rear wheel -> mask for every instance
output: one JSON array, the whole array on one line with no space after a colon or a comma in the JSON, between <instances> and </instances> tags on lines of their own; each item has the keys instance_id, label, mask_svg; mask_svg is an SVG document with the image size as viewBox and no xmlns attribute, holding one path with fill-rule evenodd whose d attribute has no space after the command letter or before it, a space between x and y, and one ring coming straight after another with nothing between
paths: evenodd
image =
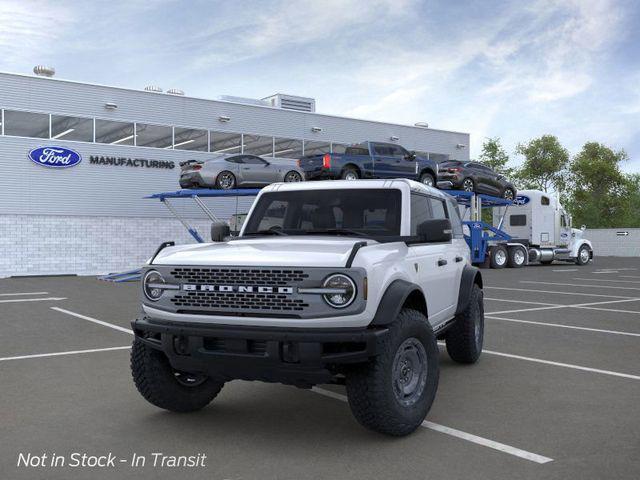
<instances>
[{"instance_id":1,"label":"rear wheel","mask_svg":"<svg viewBox=\"0 0 640 480\"><path fill-rule=\"evenodd\" d=\"M409 434L421 425L434 400L439 378L438 350L435 335L425 316L420 312L404 308L389 328L389 332L383 342L381 353L366 364L356 366L347 373L346 384L349 404L356 419L365 427L378 432L390 435L401 436Z\"/></svg>"},{"instance_id":2,"label":"rear wheel","mask_svg":"<svg viewBox=\"0 0 640 480\"><path fill-rule=\"evenodd\" d=\"M134 382L138 390L147 401L160 408L176 412L190 412L202 409L214 399L222 389L224 382L215 380L201 373L193 372L181 372L172 368L165 354L148 346L136 337L133 343L131 354L131 369Z\"/></svg>"},{"instance_id":3,"label":"rear wheel","mask_svg":"<svg viewBox=\"0 0 640 480\"><path fill-rule=\"evenodd\" d=\"M504 189L502 197L506 200L514 200L515 196L515 193L513 189L509 187L508 187Z\"/></svg>"},{"instance_id":4,"label":"rear wheel","mask_svg":"<svg viewBox=\"0 0 640 480\"><path fill-rule=\"evenodd\" d=\"M286 174L284 178L284 182L288 183L295 182L300 182L303 180L301 175L299 172L295 171L291 171Z\"/></svg>"},{"instance_id":5,"label":"rear wheel","mask_svg":"<svg viewBox=\"0 0 640 480\"><path fill-rule=\"evenodd\" d=\"M475 186L474 182L471 178L467 178L463 180L462 185L462 190L465 191L470 192L474 192L475 190Z\"/></svg>"},{"instance_id":6,"label":"rear wheel","mask_svg":"<svg viewBox=\"0 0 640 480\"><path fill-rule=\"evenodd\" d=\"M526 258L527 254L524 248L519 246L508 247L508 267L513 268L520 268L524 266L526 262Z\"/></svg>"},{"instance_id":7,"label":"rear wheel","mask_svg":"<svg viewBox=\"0 0 640 480\"><path fill-rule=\"evenodd\" d=\"M434 187L435 185L435 180L434 176L430 173L426 172L420 175L420 182L425 185L430 187Z\"/></svg>"},{"instance_id":8,"label":"rear wheel","mask_svg":"<svg viewBox=\"0 0 640 480\"><path fill-rule=\"evenodd\" d=\"M216 186L220 189L226 190L233 189L236 185L236 179L232 172L227 171L223 171L219 173L216 179Z\"/></svg>"},{"instance_id":9,"label":"rear wheel","mask_svg":"<svg viewBox=\"0 0 640 480\"><path fill-rule=\"evenodd\" d=\"M356 180L360 178L358 171L354 168L352 167L347 167L342 171L341 178L345 180Z\"/></svg>"},{"instance_id":10,"label":"rear wheel","mask_svg":"<svg viewBox=\"0 0 640 480\"><path fill-rule=\"evenodd\" d=\"M490 267L496 269L500 269L505 267L507 263L508 259L508 253L506 248L502 245L496 245L491 247L490 262Z\"/></svg>"},{"instance_id":11,"label":"rear wheel","mask_svg":"<svg viewBox=\"0 0 640 480\"><path fill-rule=\"evenodd\" d=\"M469 364L477 361L481 354L483 345L484 323L483 290L475 283L470 296L469 303L464 311L456 316L455 322L451 328L447 331L445 338L447 351L450 357L456 362Z\"/></svg>"}]
</instances>

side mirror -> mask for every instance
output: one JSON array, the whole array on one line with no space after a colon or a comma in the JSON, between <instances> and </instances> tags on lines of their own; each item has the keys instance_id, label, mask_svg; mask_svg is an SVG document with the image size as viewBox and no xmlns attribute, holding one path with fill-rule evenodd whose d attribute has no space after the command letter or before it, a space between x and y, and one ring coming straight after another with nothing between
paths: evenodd
<instances>
[{"instance_id":1,"label":"side mirror","mask_svg":"<svg viewBox=\"0 0 640 480\"><path fill-rule=\"evenodd\" d=\"M437 243L450 242L452 239L452 227L449 219L430 219L432 220L427 220L419 224L417 228L417 235L422 243Z\"/></svg>"},{"instance_id":2,"label":"side mirror","mask_svg":"<svg viewBox=\"0 0 640 480\"><path fill-rule=\"evenodd\" d=\"M582 225L580 229L583 231L585 231L587 227L585 226L587 225Z\"/></svg>"},{"instance_id":3,"label":"side mirror","mask_svg":"<svg viewBox=\"0 0 640 480\"><path fill-rule=\"evenodd\" d=\"M213 223L211 227L211 238L213 242L222 242L226 237L230 236L230 228L228 224L224 223Z\"/></svg>"}]
</instances>

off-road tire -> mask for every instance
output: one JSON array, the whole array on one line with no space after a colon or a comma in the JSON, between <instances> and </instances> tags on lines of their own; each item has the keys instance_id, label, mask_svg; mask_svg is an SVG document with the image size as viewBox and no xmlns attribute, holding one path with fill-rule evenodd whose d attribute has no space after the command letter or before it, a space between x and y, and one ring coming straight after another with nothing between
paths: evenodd
<instances>
[{"instance_id":1,"label":"off-road tire","mask_svg":"<svg viewBox=\"0 0 640 480\"><path fill-rule=\"evenodd\" d=\"M131 354L131 369L134 382L141 395L150 403L160 408L175 412L191 412L199 410L205 407L216 397L223 387L224 382L207 378L201 383L191 386L183 385L176 380L175 373L164 353L148 346L137 338L133 342Z\"/></svg>"},{"instance_id":2,"label":"off-road tire","mask_svg":"<svg viewBox=\"0 0 640 480\"><path fill-rule=\"evenodd\" d=\"M508 257L508 252L506 248L502 245L496 245L491 247L490 256L490 267L495 269L499 269L503 268L507 265ZM504 255L504 257L501 256Z\"/></svg>"},{"instance_id":3,"label":"off-road tire","mask_svg":"<svg viewBox=\"0 0 640 480\"><path fill-rule=\"evenodd\" d=\"M455 362L467 364L471 364L477 362L482 351L484 331L484 319L483 290L475 283L470 296L469 303L465 310L456 316L454 323L447 331L445 336L446 348L449 355Z\"/></svg>"},{"instance_id":4,"label":"off-road tire","mask_svg":"<svg viewBox=\"0 0 640 480\"><path fill-rule=\"evenodd\" d=\"M341 176L342 179L355 180L359 179L360 177L358 170L352 167L347 167L342 171Z\"/></svg>"},{"instance_id":5,"label":"off-road tire","mask_svg":"<svg viewBox=\"0 0 640 480\"><path fill-rule=\"evenodd\" d=\"M416 310L403 309L395 320L389 327L389 332L382 342L380 353L365 364L352 367L346 374L346 386L349 404L353 414L359 423L365 427L377 432L394 436L408 435L420 426L431 407L437 390L439 375L438 350L435 335L425 316ZM394 362L400 346L408 339L417 339L424 348L426 355L426 383L412 405L402 405L394 393L393 382Z\"/></svg>"}]
</instances>

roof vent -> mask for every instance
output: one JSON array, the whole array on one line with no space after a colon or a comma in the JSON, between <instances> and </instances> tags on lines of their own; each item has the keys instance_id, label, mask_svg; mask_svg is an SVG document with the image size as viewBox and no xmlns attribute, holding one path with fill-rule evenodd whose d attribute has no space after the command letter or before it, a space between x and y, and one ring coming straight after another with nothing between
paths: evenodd
<instances>
[{"instance_id":1,"label":"roof vent","mask_svg":"<svg viewBox=\"0 0 640 480\"><path fill-rule=\"evenodd\" d=\"M307 112L315 112L315 99L307 97L302 97L283 94L276 94L265 98L262 100L268 101L270 105L279 108Z\"/></svg>"},{"instance_id":2,"label":"roof vent","mask_svg":"<svg viewBox=\"0 0 640 480\"><path fill-rule=\"evenodd\" d=\"M150 92L162 93L163 91L162 87L151 85L148 86L145 86L144 90Z\"/></svg>"},{"instance_id":3,"label":"roof vent","mask_svg":"<svg viewBox=\"0 0 640 480\"><path fill-rule=\"evenodd\" d=\"M182 96L186 95L185 94L184 91L183 91L179 89L174 88L167 90L167 94Z\"/></svg>"},{"instance_id":4,"label":"roof vent","mask_svg":"<svg viewBox=\"0 0 640 480\"><path fill-rule=\"evenodd\" d=\"M42 65L38 65L33 68L33 71L35 75L46 77L53 77L55 74L55 68Z\"/></svg>"},{"instance_id":5,"label":"roof vent","mask_svg":"<svg viewBox=\"0 0 640 480\"><path fill-rule=\"evenodd\" d=\"M428 128L429 126L427 122L416 122L414 125L414 126L424 128Z\"/></svg>"}]
</instances>

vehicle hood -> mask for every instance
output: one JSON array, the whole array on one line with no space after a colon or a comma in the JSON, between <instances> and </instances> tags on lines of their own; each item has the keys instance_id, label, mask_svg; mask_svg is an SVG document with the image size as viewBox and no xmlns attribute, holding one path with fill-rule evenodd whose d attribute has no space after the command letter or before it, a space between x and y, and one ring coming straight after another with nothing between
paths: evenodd
<instances>
[{"instance_id":1,"label":"vehicle hood","mask_svg":"<svg viewBox=\"0 0 640 480\"><path fill-rule=\"evenodd\" d=\"M298 237L292 237L238 239L219 243L188 245L169 247L162 250L154 260L152 264L165 265L218 265L251 266L327 266L338 267L345 266L354 244L363 238L343 237L311 236ZM376 243L369 239L367 243Z\"/></svg>"}]
</instances>

